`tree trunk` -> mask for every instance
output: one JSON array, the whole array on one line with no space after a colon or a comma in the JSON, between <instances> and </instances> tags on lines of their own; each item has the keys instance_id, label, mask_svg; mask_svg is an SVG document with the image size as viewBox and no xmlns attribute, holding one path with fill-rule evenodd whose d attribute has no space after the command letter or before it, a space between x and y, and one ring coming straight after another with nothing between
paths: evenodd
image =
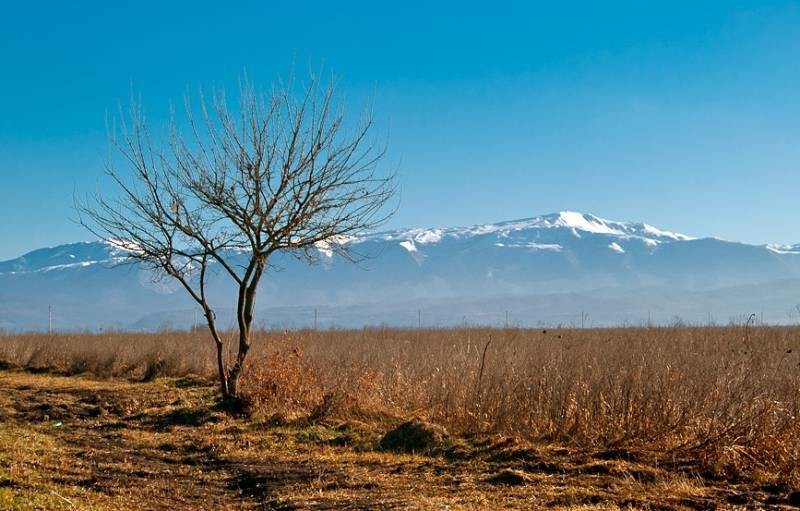
<instances>
[{"instance_id":1,"label":"tree trunk","mask_svg":"<svg viewBox=\"0 0 800 511\"><path fill-rule=\"evenodd\" d=\"M257 291L257 287L265 267L265 262L257 262L248 285L244 284L240 285L238 311L239 333L239 340L238 351L236 361L228 374L227 382L229 395L237 400L240 397L238 384L250 347L250 338L254 307Z\"/></svg>"},{"instance_id":2,"label":"tree trunk","mask_svg":"<svg viewBox=\"0 0 800 511\"><path fill-rule=\"evenodd\" d=\"M230 393L229 384L224 363L223 354L224 346L222 342L215 339L217 358L218 375L220 382L220 389L224 398L230 397Z\"/></svg>"},{"instance_id":3,"label":"tree trunk","mask_svg":"<svg viewBox=\"0 0 800 511\"><path fill-rule=\"evenodd\" d=\"M231 368L227 380L228 390L231 397L235 398L239 398L239 390L238 385L240 376L248 354L250 346L250 324L252 319L244 324L239 333L239 343L237 357L235 362Z\"/></svg>"},{"instance_id":4,"label":"tree trunk","mask_svg":"<svg viewBox=\"0 0 800 511\"><path fill-rule=\"evenodd\" d=\"M227 382L229 397L237 399L239 398L239 389L238 385L242 370L243 369L250 346L250 334L249 325L242 331L240 331L238 352L236 361L228 374Z\"/></svg>"},{"instance_id":5,"label":"tree trunk","mask_svg":"<svg viewBox=\"0 0 800 511\"><path fill-rule=\"evenodd\" d=\"M230 390L227 372L225 367L224 358L224 344L218 333L214 313L207 307L204 313L206 318L208 327L215 343L218 374L220 386L220 390L224 398L230 398Z\"/></svg>"}]
</instances>

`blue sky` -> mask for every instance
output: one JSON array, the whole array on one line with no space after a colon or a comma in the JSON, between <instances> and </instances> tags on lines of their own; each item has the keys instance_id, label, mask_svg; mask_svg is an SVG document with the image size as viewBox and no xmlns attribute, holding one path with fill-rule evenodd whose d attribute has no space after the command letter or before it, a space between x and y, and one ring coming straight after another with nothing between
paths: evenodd
<instances>
[{"instance_id":1,"label":"blue sky","mask_svg":"<svg viewBox=\"0 0 800 511\"><path fill-rule=\"evenodd\" d=\"M101 162L106 153L105 116L134 89L141 94L150 117L163 118L170 101L201 85L233 86L244 67L253 80L264 85L290 69L322 64L336 73L347 100L357 106L372 97L379 131L389 139L388 164L399 166L403 194L399 211L387 227L461 225L510 219L569 209L618 220L641 220L666 229L750 242L800 243L800 57L800 2L447 2L254 2L223 6L218 2L83 2L5 3L0 22L0 260L35 248L91 238L73 222L72 196L105 187Z\"/></svg>"}]
</instances>

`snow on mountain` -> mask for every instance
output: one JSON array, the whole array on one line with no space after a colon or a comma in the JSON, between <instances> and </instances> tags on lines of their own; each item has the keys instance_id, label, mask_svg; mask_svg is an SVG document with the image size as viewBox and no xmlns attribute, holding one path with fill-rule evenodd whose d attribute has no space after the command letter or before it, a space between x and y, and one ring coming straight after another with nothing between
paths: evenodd
<instances>
[{"instance_id":1,"label":"snow on mountain","mask_svg":"<svg viewBox=\"0 0 800 511\"><path fill-rule=\"evenodd\" d=\"M537 237L556 238L566 232L579 239L582 233L599 234L617 237L623 240L638 240L651 247L665 242L693 240L691 236L662 230L644 223L623 222L606 220L593 215L569 211L556 213L532 218L469 227L440 229L405 229L378 233L350 240L354 243L362 243L376 240L395 241L410 251L416 251L416 245L434 244L446 239L454 240L491 235L497 238L496 246L501 247L518 248L522 247L537 248L536 246L521 245L513 242L534 233ZM546 245L547 249L555 248L556 244Z\"/></svg>"},{"instance_id":2,"label":"snow on mountain","mask_svg":"<svg viewBox=\"0 0 800 511\"><path fill-rule=\"evenodd\" d=\"M614 221L582 213L567 211L532 218L458 228L400 229L319 243L320 265L311 266L288 255L279 255L271 261L281 270L266 275L258 304L267 325L306 325L310 309L319 308L328 311L330 325L347 326L381 323L402 325L416 317L416 310L429 310L431 325L459 324L469 316L475 323L490 324L494 308L518 314L520 324L558 323L562 314L573 314L576 306L594 310L596 324L616 324L628 318L662 314L666 318L699 310L704 318L712 311L729 317L761 306L774 321L788 321L787 311L794 308L792 289L800 288L800 246L749 245L710 238L696 238L640 223ZM186 325L194 306L175 285L135 265L119 265L135 247L120 241L79 243L37 250L0 264L0 326L17 330L42 328L42 304L52 304L64 328L152 328ZM224 322L233 289L222 274L212 272L210 287ZM355 266L336 255L335 243L348 244L367 259Z\"/></svg>"},{"instance_id":3,"label":"snow on mountain","mask_svg":"<svg viewBox=\"0 0 800 511\"><path fill-rule=\"evenodd\" d=\"M10 261L0 262L0 273L17 273L39 271L49 271L74 267L83 267L95 264L109 259L111 255L107 244L103 243L84 242L36 250Z\"/></svg>"},{"instance_id":4,"label":"snow on mountain","mask_svg":"<svg viewBox=\"0 0 800 511\"><path fill-rule=\"evenodd\" d=\"M418 246L435 245L444 241L465 240L478 237L493 237L495 247L559 251L563 246L558 243L542 243L537 240L557 240L567 234L574 238L581 238L581 233L605 235L620 239L608 245L614 252L625 253L619 241L634 240L652 248L664 242L685 241L695 239L683 234L664 231L643 223L632 223L606 220L592 215L569 211L558 213L525 219L469 227L425 229L417 228L383 232L316 244L319 252L329 258L333 256L332 243L345 243L358 245L380 241L395 242L410 253L418 252ZM137 249L129 243L118 239L104 242L83 242L37 250L13 260L0 262L0 273L20 273L36 271L49 271L102 264L114 264L124 261L126 254ZM792 253L793 248L768 245L768 249L776 253Z\"/></svg>"},{"instance_id":5,"label":"snow on mountain","mask_svg":"<svg viewBox=\"0 0 800 511\"><path fill-rule=\"evenodd\" d=\"M776 254L783 255L800 255L800 244L794 245L786 245L770 244L766 244L766 249Z\"/></svg>"},{"instance_id":6,"label":"snow on mountain","mask_svg":"<svg viewBox=\"0 0 800 511\"><path fill-rule=\"evenodd\" d=\"M612 251L619 253L625 253L625 251L619 244L615 242L611 242L608 246Z\"/></svg>"}]
</instances>

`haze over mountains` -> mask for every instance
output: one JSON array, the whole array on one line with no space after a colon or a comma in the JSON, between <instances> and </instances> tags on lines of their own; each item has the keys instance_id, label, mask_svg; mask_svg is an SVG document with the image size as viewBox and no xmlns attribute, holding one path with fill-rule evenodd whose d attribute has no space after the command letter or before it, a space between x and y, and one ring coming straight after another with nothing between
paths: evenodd
<instances>
[{"instance_id":1,"label":"haze over mountains","mask_svg":"<svg viewBox=\"0 0 800 511\"><path fill-rule=\"evenodd\" d=\"M752 313L770 323L797 322L800 299L800 246L751 245L712 238L695 238L640 223L611 221L576 212L563 212L527 219L461 228L395 230L367 235L347 241L368 258L357 266L339 258L323 245L318 246L320 263L313 266L287 255L272 260L279 269L268 274L260 290L256 323L269 328L312 327L316 321L320 328L378 325L403 326L508 325L529 326L606 326L624 324L668 324L680 320L690 323L744 321ZM48 329L48 306L53 306L54 328L64 330L187 328L202 320L183 290L134 264L122 264L126 251L108 242L87 242L37 250L16 259L0 262L0 328L15 331ZM222 274L212 277L211 287L222 326L233 325L233 289Z\"/></svg>"}]
</instances>

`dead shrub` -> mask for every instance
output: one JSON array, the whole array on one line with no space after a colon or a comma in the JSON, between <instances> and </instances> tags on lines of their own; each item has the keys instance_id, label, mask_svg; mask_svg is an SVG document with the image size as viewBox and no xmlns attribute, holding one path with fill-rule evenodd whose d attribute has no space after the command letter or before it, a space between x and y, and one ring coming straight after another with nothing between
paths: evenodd
<instances>
[{"instance_id":1,"label":"dead shrub","mask_svg":"<svg viewBox=\"0 0 800 511\"><path fill-rule=\"evenodd\" d=\"M144 358L141 364L141 368L142 374L140 379L144 382L148 382L160 377L165 377L189 374L190 370L182 359L179 354L173 352L165 354L158 351Z\"/></svg>"},{"instance_id":2,"label":"dead shrub","mask_svg":"<svg viewBox=\"0 0 800 511\"><path fill-rule=\"evenodd\" d=\"M282 421L289 421L308 416L322 401L323 391L315 370L306 361L302 350L297 346L284 345L268 350L264 353L254 354L250 359L242 374L240 385L241 398L244 408L253 416L262 418L275 417Z\"/></svg>"},{"instance_id":3,"label":"dead shrub","mask_svg":"<svg viewBox=\"0 0 800 511\"><path fill-rule=\"evenodd\" d=\"M369 419L382 414L385 410L380 389L381 374L374 370L355 363L348 366L340 367L330 372L324 379L322 397L320 401L311 412L309 418L312 422L327 418L352 418Z\"/></svg>"}]
</instances>

